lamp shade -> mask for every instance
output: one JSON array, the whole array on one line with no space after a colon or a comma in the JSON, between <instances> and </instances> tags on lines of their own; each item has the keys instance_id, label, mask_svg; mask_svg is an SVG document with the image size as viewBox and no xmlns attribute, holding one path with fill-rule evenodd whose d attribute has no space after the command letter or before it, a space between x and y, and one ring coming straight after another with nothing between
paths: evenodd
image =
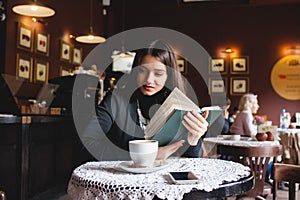
<instances>
[{"instance_id":1,"label":"lamp shade","mask_svg":"<svg viewBox=\"0 0 300 200\"><path fill-rule=\"evenodd\" d=\"M54 15L56 11L51 8L35 4L30 4L32 5L18 5L13 7L12 10L16 13L22 15L36 17L49 17Z\"/></svg>"},{"instance_id":2,"label":"lamp shade","mask_svg":"<svg viewBox=\"0 0 300 200\"><path fill-rule=\"evenodd\" d=\"M100 36L96 36L92 34L88 34L90 35L85 35L76 37L75 40L82 43L94 44L101 43L105 42L106 40L105 38Z\"/></svg>"}]
</instances>

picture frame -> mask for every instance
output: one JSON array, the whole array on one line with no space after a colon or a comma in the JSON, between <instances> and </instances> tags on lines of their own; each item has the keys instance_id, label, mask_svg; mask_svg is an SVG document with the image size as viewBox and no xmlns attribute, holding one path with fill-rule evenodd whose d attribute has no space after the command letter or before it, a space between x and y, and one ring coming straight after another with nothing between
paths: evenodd
<instances>
[{"instance_id":1,"label":"picture frame","mask_svg":"<svg viewBox=\"0 0 300 200\"><path fill-rule=\"evenodd\" d=\"M60 66L60 76L67 76L72 75L72 72L71 74L72 70L66 67L62 66Z\"/></svg>"},{"instance_id":2,"label":"picture frame","mask_svg":"<svg viewBox=\"0 0 300 200\"><path fill-rule=\"evenodd\" d=\"M26 80L30 82L32 81L32 69L33 59L31 57L23 55L17 54L16 61L16 75L17 79L22 79Z\"/></svg>"},{"instance_id":3,"label":"picture frame","mask_svg":"<svg viewBox=\"0 0 300 200\"><path fill-rule=\"evenodd\" d=\"M50 34L45 33L37 31L36 30L35 37L35 52L46 56L49 56L50 42Z\"/></svg>"},{"instance_id":4,"label":"picture frame","mask_svg":"<svg viewBox=\"0 0 300 200\"><path fill-rule=\"evenodd\" d=\"M187 74L187 64L185 59L181 58L179 58L178 60L177 58L177 63L179 70L182 74Z\"/></svg>"},{"instance_id":5,"label":"picture frame","mask_svg":"<svg viewBox=\"0 0 300 200\"><path fill-rule=\"evenodd\" d=\"M82 48L78 48L74 47L73 50L72 63L74 64L81 65L82 61Z\"/></svg>"},{"instance_id":6,"label":"picture frame","mask_svg":"<svg viewBox=\"0 0 300 200\"><path fill-rule=\"evenodd\" d=\"M249 87L250 83L249 82L249 78L247 77L231 77L230 84L231 85L230 88L231 88L230 93L232 95L242 95L246 93L249 93Z\"/></svg>"},{"instance_id":7,"label":"picture frame","mask_svg":"<svg viewBox=\"0 0 300 200\"><path fill-rule=\"evenodd\" d=\"M63 41L61 41L60 46L60 60L65 61L70 63L71 61L72 49L72 45L70 43Z\"/></svg>"},{"instance_id":8,"label":"picture frame","mask_svg":"<svg viewBox=\"0 0 300 200\"><path fill-rule=\"evenodd\" d=\"M221 95L227 94L227 78L225 77L220 78L222 79L218 78L209 78L209 94L223 94Z\"/></svg>"},{"instance_id":9,"label":"picture frame","mask_svg":"<svg viewBox=\"0 0 300 200\"><path fill-rule=\"evenodd\" d=\"M34 81L35 83L40 82L46 82L47 84L48 80L49 66L49 62L44 61L39 59L35 59L34 66Z\"/></svg>"},{"instance_id":10,"label":"picture frame","mask_svg":"<svg viewBox=\"0 0 300 200\"><path fill-rule=\"evenodd\" d=\"M213 74L218 73L222 75L223 75L227 74L226 65L225 59L223 58L210 58L209 67L209 73Z\"/></svg>"},{"instance_id":11,"label":"picture frame","mask_svg":"<svg viewBox=\"0 0 300 200\"><path fill-rule=\"evenodd\" d=\"M248 74L249 72L249 60L248 56L243 56L239 57L235 57L231 58L231 74Z\"/></svg>"},{"instance_id":12,"label":"picture frame","mask_svg":"<svg viewBox=\"0 0 300 200\"><path fill-rule=\"evenodd\" d=\"M31 52L33 48L33 31L31 27L26 25L22 23L18 23L17 41L17 47L21 49L26 50Z\"/></svg>"}]
</instances>

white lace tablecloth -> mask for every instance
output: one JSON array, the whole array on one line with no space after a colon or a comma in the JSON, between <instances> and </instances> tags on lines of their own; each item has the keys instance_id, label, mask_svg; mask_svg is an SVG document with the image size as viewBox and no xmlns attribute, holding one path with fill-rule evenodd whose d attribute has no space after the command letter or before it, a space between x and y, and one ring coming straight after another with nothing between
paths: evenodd
<instances>
[{"instance_id":1,"label":"white lace tablecloth","mask_svg":"<svg viewBox=\"0 0 300 200\"><path fill-rule=\"evenodd\" d=\"M171 164L167 167L159 171L145 174L135 174L118 170L118 164L122 161L113 161L89 162L80 166L74 170L68 185L68 193L71 198L80 200L87 199L98 199L96 200L105 199L152 199L155 195L162 199L182 199L184 194L189 192L194 188L209 192L220 187L221 184L225 182L237 181L250 175L250 169L238 163L216 159L194 158L178 158L176 159L170 159ZM169 171L193 171L200 179L200 183L188 185L177 185L168 183L165 177Z\"/></svg>"},{"instance_id":2,"label":"white lace tablecloth","mask_svg":"<svg viewBox=\"0 0 300 200\"><path fill-rule=\"evenodd\" d=\"M211 145L220 144L225 145L242 146L278 146L280 145L278 141L264 141L246 140L233 140L223 139L223 137L210 137L208 138L204 138L204 142L205 144L209 143Z\"/></svg>"},{"instance_id":3,"label":"white lace tablecloth","mask_svg":"<svg viewBox=\"0 0 300 200\"><path fill-rule=\"evenodd\" d=\"M218 157L217 152L217 145L221 145L238 146L245 146L243 147L251 146L255 147L256 146L280 146L280 145L279 141L261 141L251 140L251 138L248 138L250 140L246 140L247 138L248 137L240 137L243 139L237 140L223 139L222 135L218 137L212 137L204 138L203 140L203 144L205 148L207 154L211 157Z\"/></svg>"}]
</instances>

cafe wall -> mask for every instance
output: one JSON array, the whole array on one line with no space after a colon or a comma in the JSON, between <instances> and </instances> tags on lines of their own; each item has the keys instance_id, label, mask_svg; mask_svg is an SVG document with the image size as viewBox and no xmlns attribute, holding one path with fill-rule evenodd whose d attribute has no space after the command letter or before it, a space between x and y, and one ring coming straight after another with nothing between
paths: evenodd
<instances>
[{"instance_id":1,"label":"cafe wall","mask_svg":"<svg viewBox=\"0 0 300 200\"><path fill-rule=\"evenodd\" d=\"M184 3L179 0L170 0L166 1L154 0L149 1L129 0L122 1L111 0L109 6L104 7L107 13L103 16L102 1L93 0L93 24L94 32L107 38L123 30L146 26L161 27L172 29L183 33L191 37L204 47L212 57L224 57L228 60L234 56L247 56L249 60L249 73L240 75L233 75L229 73L222 75L227 81L229 87L231 77L248 77L250 92L258 94L260 106L259 114L266 114L274 124L278 124L280 111L283 107L292 114L296 111L300 111L299 100L287 100L278 95L273 89L270 82L270 75L274 64L282 57L291 53L287 49L293 45L300 46L300 27L296 25L300 18L300 4L284 4L253 6L243 3L238 5L211 3ZM49 63L49 78L60 76L60 68L75 68L77 64L60 60L60 45L62 40L66 41L77 48L82 48L83 59L95 46L80 44L68 38L68 34L88 33L89 25L89 4L87 0L82 0L58 2L47 0L42 2L56 9L56 15L52 17L43 19L48 24L38 23L33 23L30 18L14 14L11 10L11 6L27 1L17 0L7 0L6 38L5 73L16 75L16 58L17 54L31 57L33 60L38 59ZM20 22L29 26L33 29L50 35L50 45L49 56L26 50L17 47L17 29ZM199 97L199 105L206 105L210 103L207 87L201 78L191 66L188 66L186 77L193 86ZM231 95L229 89L228 95L232 101L232 107L238 105L239 95ZM226 47L230 47L236 52L232 54L221 53Z\"/></svg>"},{"instance_id":2,"label":"cafe wall","mask_svg":"<svg viewBox=\"0 0 300 200\"><path fill-rule=\"evenodd\" d=\"M245 77L249 78L249 91L258 95L259 103L260 107L259 114L266 114L269 120L278 125L280 111L283 107L293 115L296 111L300 111L300 100L288 100L278 95L273 89L270 81L270 77L273 66L281 57L294 53L287 49L293 45L300 46L300 26L296 25L300 19L300 3L296 4L283 4L255 6L242 3L238 5L229 4L229 5L214 3L182 3L182 1L146 1L130 0L125 2L125 16L124 23L125 29L129 29L146 26L161 27L172 29L184 33L192 38L205 48L212 57L225 57L227 59L231 56L248 56L249 62L249 73L245 73L240 75L234 75L229 73L221 76L227 79L227 85L229 89L230 78L241 77ZM197 72L190 67L187 72L186 78L194 85L200 100L199 104L208 104L207 93L207 88L197 75ZM240 95L231 95L229 90L227 90L228 95L232 101L232 108L238 105ZM235 53L231 54L225 54L221 52L227 47L231 47ZM118 2L113 0L113 4Z\"/></svg>"},{"instance_id":3,"label":"cafe wall","mask_svg":"<svg viewBox=\"0 0 300 200\"><path fill-rule=\"evenodd\" d=\"M31 17L23 16L16 14L12 11L12 7L16 5L29 3L31 1L21 0L10 0L6 2L7 19L6 20L6 48L4 72L11 75L16 75L17 63L18 58L30 59L32 62L32 74L30 80L25 81L27 85L22 93L34 96L35 94L33 90L36 88L38 89L41 82L35 81L35 74L34 70L36 62L48 64L49 66L48 79L61 76L61 70L72 71L81 64L73 61L73 50L76 48L82 52L82 60L96 45L85 44L77 42L69 37L70 34L77 35L89 34L90 18L90 1L82 0L73 1L71 0L66 0L62 2L47 0L39 2L55 9L56 13L54 16L45 18L38 18L39 22L33 22ZM107 37L104 30L105 24L105 17L102 13L102 4L97 0L93 0L92 20L94 33L102 36ZM32 33L32 43L30 48L23 47L18 40L18 34L19 26L23 26L29 29ZM49 49L46 53L37 51L36 44L37 33L41 33L49 37ZM61 45L64 41L70 48L70 56L68 60L62 58Z\"/></svg>"}]
</instances>

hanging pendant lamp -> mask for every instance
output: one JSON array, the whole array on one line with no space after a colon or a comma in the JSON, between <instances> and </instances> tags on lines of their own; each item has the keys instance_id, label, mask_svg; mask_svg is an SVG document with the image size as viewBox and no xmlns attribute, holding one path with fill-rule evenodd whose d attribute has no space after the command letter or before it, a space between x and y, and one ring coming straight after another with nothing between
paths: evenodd
<instances>
[{"instance_id":1,"label":"hanging pendant lamp","mask_svg":"<svg viewBox=\"0 0 300 200\"><path fill-rule=\"evenodd\" d=\"M107 40L103 37L99 36L93 34L93 29L91 25L90 27L90 33L87 35L78 36L74 39L77 41L83 43L93 44L102 43L106 41Z\"/></svg>"},{"instance_id":2,"label":"hanging pendant lamp","mask_svg":"<svg viewBox=\"0 0 300 200\"><path fill-rule=\"evenodd\" d=\"M123 47L122 45L122 49L121 51L117 50L115 50L112 52L112 56L110 57L115 58L131 58L135 56L135 53L129 51L125 51L124 45Z\"/></svg>"},{"instance_id":3,"label":"hanging pendant lamp","mask_svg":"<svg viewBox=\"0 0 300 200\"><path fill-rule=\"evenodd\" d=\"M78 36L74 39L78 42L89 44L93 44L102 43L106 41L106 39L105 38L100 36L94 35L93 31L92 22L92 16L93 18L92 12L93 8L92 1L94 0L90 0L90 33L87 35Z\"/></svg>"},{"instance_id":4,"label":"hanging pendant lamp","mask_svg":"<svg viewBox=\"0 0 300 200\"><path fill-rule=\"evenodd\" d=\"M124 37L125 33L122 32L124 32L125 16L125 0L122 0L122 31L121 35L122 39L122 45L121 50L114 50L112 53L112 54L111 58L115 59L116 58L132 58L136 55L135 54L134 52L126 51L125 52L124 42L125 38Z\"/></svg>"},{"instance_id":5,"label":"hanging pendant lamp","mask_svg":"<svg viewBox=\"0 0 300 200\"><path fill-rule=\"evenodd\" d=\"M54 15L55 15L55 10L49 7L44 6L37 3L36 0L31 1L34 2L31 4L17 5L12 8L13 12L17 13L17 14L34 17L50 17Z\"/></svg>"}]
</instances>

